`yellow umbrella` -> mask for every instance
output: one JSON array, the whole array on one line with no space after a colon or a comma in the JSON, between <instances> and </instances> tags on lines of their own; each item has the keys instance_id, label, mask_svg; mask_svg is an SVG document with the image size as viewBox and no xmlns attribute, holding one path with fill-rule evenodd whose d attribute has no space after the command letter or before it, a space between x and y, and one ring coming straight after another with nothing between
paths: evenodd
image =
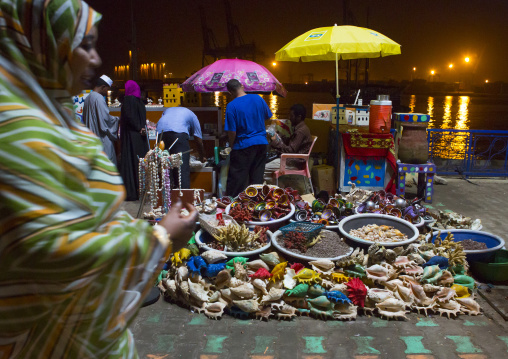
<instances>
[{"instance_id":1,"label":"yellow umbrella","mask_svg":"<svg viewBox=\"0 0 508 359\"><path fill-rule=\"evenodd\" d=\"M317 28L309 31L295 38L278 51L277 50L275 58L279 61L300 61L304 62L317 61L336 61L336 87L337 109L337 144L339 135L338 125L339 111L339 97L338 60L341 59L345 60L365 58L373 58L401 54L400 45L384 35L374 30L366 28L346 25L339 26ZM338 159L339 155L337 154L336 165L338 169Z\"/></svg>"},{"instance_id":2,"label":"yellow umbrella","mask_svg":"<svg viewBox=\"0 0 508 359\"><path fill-rule=\"evenodd\" d=\"M309 31L295 38L278 51L276 52L275 57L277 61L300 61L304 62L317 61L336 61L336 75L337 99L339 95L338 68L338 59L346 60L364 58L373 58L401 54L400 45L384 35L374 30L366 28L346 25L340 26L336 26L317 28Z\"/></svg>"}]
</instances>

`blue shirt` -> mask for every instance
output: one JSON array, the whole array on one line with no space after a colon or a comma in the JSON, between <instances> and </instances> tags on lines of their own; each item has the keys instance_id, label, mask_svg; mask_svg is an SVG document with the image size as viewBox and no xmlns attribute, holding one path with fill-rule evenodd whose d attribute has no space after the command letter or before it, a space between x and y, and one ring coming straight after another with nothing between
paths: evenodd
<instances>
[{"instance_id":1,"label":"blue shirt","mask_svg":"<svg viewBox=\"0 0 508 359\"><path fill-rule=\"evenodd\" d=\"M255 145L269 144L266 138L265 120L271 118L272 114L267 104L259 95L252 94L248 94L237 98L232 101L227 105L224 130L229 131L236 132L236 137L235 142L232 147L234 149L243 149Z\"/></svg>"},{"instance_id":2,"label":"blue shirt","mask_svg":"<svg viewBox=\"0 0 508 359\"><path fill-rule=\"evenodd\" d=\"M171 107L164 111L156 126L156 130L159 134L163 131L166 132L185 133L191 136L202 138L202 134L199 121L196 115L190 110L184 107Z\"/></svg>"}]
</instances>

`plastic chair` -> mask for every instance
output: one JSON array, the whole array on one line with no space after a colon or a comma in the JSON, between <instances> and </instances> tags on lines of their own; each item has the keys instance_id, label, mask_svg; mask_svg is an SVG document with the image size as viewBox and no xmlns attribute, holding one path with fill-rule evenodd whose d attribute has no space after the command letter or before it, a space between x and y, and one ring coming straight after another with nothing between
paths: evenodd
<instances>
[{"instance_id":1,"label":"plastic chair","mask_svg":"<svg viewBox=\"0 0 508 359\"><path fill-rule=\"evenodd\" d=\"M280 160L280 169L274 172L273 175L275 178L276 184L278 187L278 178L283 175L300 175L304 176L308 178L310 183L312 193L315 193L312 185L311 174L309 168L309 161L311 152L315 143L317 139L317 136L312 136L312 143L307 154L300 154L282 153ZM306 162L305 169L301 170L290 169L286 169L286 163L287 159L305 159Z\"/></svg>"}]
</instances>

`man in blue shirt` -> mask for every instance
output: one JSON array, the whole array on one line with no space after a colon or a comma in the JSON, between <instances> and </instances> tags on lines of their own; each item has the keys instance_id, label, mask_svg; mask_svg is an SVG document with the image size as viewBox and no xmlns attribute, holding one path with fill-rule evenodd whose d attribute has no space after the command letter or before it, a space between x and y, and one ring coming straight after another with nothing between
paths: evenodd
<instances>
[{"instance_id":1,"label":"man in blue shirt","mask_svg":"<svg viewBox=\"0 0 508 359\"><path fill-rule=\"evenodd\" d=\"M204 149L202 139L202 134L199 121L196 115L190 110L184 107L172 107L165 110L162 115L157 124L156 129L159 135L159 140L164 141L166 149L170 147L177 138L178 140L170 150L170 154L183 153L190 150L189 137L193 136L196 142L201 162L205 162ZM181 178L181 189L190 189L190 152L182 155ZM173 171L172 183L174 187L178 187L178 175L177 171Z\"/></svg>"},{"instance_id":2,"label":"man in blue shirt","mask_svg":"<svg viewBox=\"0 0 508 359\"><path fill-rule=\"evenodd\" d=\"M258 95L245 93L243 86L238 80L232 79L227 84L228 92L235 98L227 105L226 112L225 125L224 129L227 131L230 145L232 149L230 156L230 165L227 182L227 195L235 197L249 185L254 184L262 184L265 167L266 157L266 153L268 142L266 136L265 121L271 118L272 114L266 102Z\"/></svg>"}]
</instances>

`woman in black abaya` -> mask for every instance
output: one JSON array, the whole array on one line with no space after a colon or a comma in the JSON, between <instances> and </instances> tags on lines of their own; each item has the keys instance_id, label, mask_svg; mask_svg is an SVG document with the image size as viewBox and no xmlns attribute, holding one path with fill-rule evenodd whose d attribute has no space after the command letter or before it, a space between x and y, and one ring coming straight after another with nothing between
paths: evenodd
<instances>
[{"instance_id":1,"label":"woman in black abaya","mask_svg":"<svg viewBox=\"0 0 508 359\"><path fill-rule=\"evenodd\" d=\"M123 179L126 191L126 201L134 201L139 198L138 191L139 187L138 170L139 158L143 158L146 154L148 150L148 144L146 134L146 111L145 106L141 99L141 93L139 85L134 81L130 80L125 83L125 97L121 108L120 127L121 152L120 167L120 173Z\"/></svg>"}]
</instances>

